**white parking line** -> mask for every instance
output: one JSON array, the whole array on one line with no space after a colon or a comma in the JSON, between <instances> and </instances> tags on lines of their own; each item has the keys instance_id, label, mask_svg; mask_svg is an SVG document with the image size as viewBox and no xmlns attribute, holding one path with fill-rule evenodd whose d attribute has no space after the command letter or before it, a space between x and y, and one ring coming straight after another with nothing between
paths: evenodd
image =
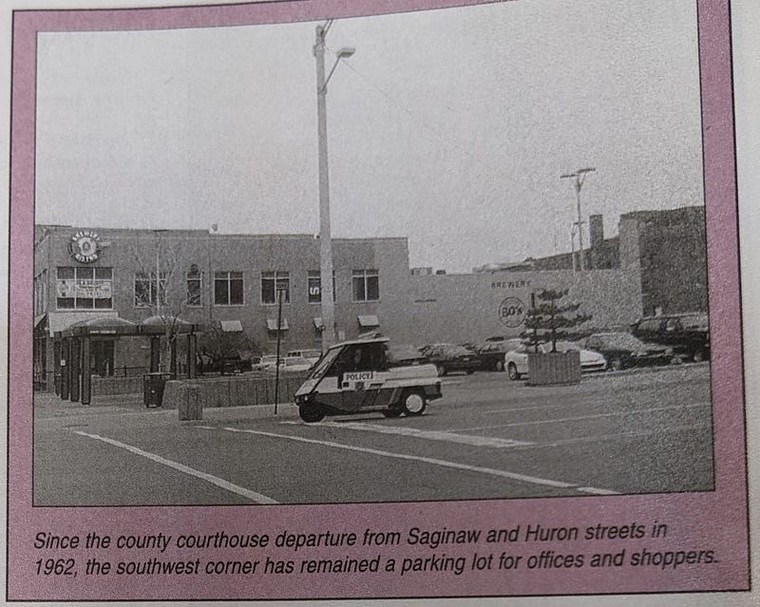
<instances>
[{"instance_id":1,"label":"white parking line","mask_svg":"<svg viewBox=\"0 0 760 607\"><path fill-rule=\"evenodd\" d=\"M496 429L557 423L566 423L576 421L633 415L670 410L681 410L685 409L709 407L710 403L706 402L687 405L682 405L650 408L598 414L572 417L560 418L522 422L515 422L507 424L491 425L450 429L451 432L470 431Z\"/></svg>"},{"instance_id":2,"label":"white parking line","mask_svg":"<svg viewBox=\"0 0 760 607\"><path fill-rule=\"evenodd\" d=\"M328 427L373 432L383 434L388 434L469 445L496 448L511 448L534 444L530 442L494 437L467 435L444 431L436 431L422 430L405 426L389 426L357 423L351 422L322 422L319 427ZM298 424L298 422L289 421L281 423L292 425Z\"/></svg>"},{"instance_id":3,"label":"white parking line","mask_svg":"<svg viewBox=\"0 0 760 607\"><path fill-rule=\"evenodd\" d=\"M289 435L285 435L257 430L224 427L223 429L231 432L244 433L294 441L373 455L422 463L483 474L533 484L558 488L571 489L586 492L594 488L586 487L581 487L577 484L536 477L513 472L464 464L433 458L403 454L321 440ZM616 494L612 490L594 489L596 491L607 491L611 494Z\"/></svg>"},{"instance_id":4,"label":"white parking line","mask_svg":"<svg viewBox=\"0 0 760 607\"><path fill-rule=\"evenodd\" d=\"M208 482L221 488L261 504L277 504L278 502L264 495L236 485L213 475L205 473L130 445L102 436L81 431L74 431L76 434L101 441L116 447L124 449L134 454L142 456L155 462Z\"/></svg>"}]
</instances>

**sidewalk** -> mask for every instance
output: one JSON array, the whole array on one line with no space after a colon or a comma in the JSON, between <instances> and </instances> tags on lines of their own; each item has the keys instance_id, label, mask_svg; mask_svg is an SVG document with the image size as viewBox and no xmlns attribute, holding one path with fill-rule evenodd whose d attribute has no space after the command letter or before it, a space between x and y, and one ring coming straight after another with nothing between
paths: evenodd
<instances>
[{"instance_id":1,"label":"sidewalk","mask_svg":"<svg viewBox=\"0 0 760 607\"><path fill-rule=\"evenodd\" d=\"M172 419L178 423L188 424L201 423L205 420L227 421L275 418L274 404L227 407L212 407L203 409L203 420L179 422L177 409L147 408L143 403L142 394L133 394L99 397L90 405L64 400L52 393L39 392L34 394L34 414L36 419L47 419L81 415L94 416L131 415L168 421ZM298 416L298 408L292 403L279 403L276 418L292 418Z\"/></svg>"}]
</instances>

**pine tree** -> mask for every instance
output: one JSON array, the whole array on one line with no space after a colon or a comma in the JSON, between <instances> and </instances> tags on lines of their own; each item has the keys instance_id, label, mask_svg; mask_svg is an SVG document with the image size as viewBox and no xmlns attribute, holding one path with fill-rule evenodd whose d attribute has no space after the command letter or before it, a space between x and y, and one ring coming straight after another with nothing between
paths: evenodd
<instances>
[{"instance_id":1,"label":"pine tree","mask_svg":"<svg viewBox=\"0 0 760 607\"><path fill-rule=\"evenodd\" d=\"M562 303L558 302L568 294L568 289L561 290L545 289L536 294L537 304L526 313L525 324L526 330L520 335L525 344L537 351L539 346L544 343L551 343L551 352L556 352L556 345L558 341L570 339L577 339L583 336L583 333L571 330L591 320L591 316L584 314L575 314L581 305L577 303Z\"/></svg>"}]
</instances>

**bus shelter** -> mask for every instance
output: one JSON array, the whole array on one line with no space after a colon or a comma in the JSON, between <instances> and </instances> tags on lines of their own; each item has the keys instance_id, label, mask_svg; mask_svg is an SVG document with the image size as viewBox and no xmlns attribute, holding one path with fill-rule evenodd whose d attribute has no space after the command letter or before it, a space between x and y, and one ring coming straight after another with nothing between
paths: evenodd
<instances>
[{"instance_id":1,"label":"bus shelter","mask_svg":"<svg viewBox=\"0 0 760 607\"><path fill-rule=\"evenodd\" d=\"M107 317L90 319L78 322L55 334L56 340L54 350L55 364L60 370L60 398L88 405L92 399L92 374L91 351L100 341L133 338L148 339L150 344L150 357L149 372L154 373L160 371L161 361L161 337L169 337L169 373L172 378L177 378L177 339L186 339L187 375L191 379L196 377L196 364L197 334L202 331L202 326L190 323L176 318L168 320L155 315L138 324L118 317Z\"/></svg>"}]
</instances>

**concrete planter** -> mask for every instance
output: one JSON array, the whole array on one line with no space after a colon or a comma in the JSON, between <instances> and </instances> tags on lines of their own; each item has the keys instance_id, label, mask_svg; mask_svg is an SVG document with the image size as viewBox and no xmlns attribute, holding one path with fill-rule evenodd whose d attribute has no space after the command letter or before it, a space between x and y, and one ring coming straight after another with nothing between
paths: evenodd
<instances>
[{"instance_id":1,"label":"concrete planter","mask_svg":"<svg viewBox=\"0 0 760 607\"><path fill-rule=\"evenodd\" d=\"M580 352L576 351L544 353L528 353L528 385L563 385L580 383L581 375Z\"/></svg>"}]
</instances>

